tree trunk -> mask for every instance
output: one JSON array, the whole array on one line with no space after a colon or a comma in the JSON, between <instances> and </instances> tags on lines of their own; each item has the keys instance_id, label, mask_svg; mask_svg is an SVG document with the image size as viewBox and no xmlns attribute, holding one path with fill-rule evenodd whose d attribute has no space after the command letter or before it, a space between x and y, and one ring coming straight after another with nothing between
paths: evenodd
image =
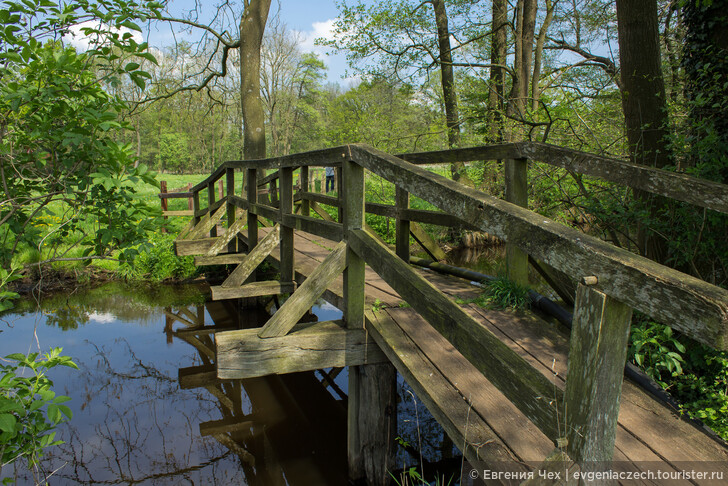
<instances>
[{"instance_id":1,"label":"tree trunk","mask_svg":"<svg viewBox=\"0 0 728 486\"><path fill-rule=\"evenodd\" d=\"M660 168L670 165L670 155L665 138L668 119L665 98L665 89L661 66L657 8L657 0L617 0L618 39L620 51L622 90L622 99L630 156L635 163ZM662 262L666 255L665 241L641 227L638 237L642 253L655 261ZM636 191L635 196L646 204L651 214L655 216L661 204L659 200L646 193Z\"/></svg>"},{"instance_id":2,"label":"tree trunk","mask_svg":"<svg viewBox=\"0 0 728 486\"><path fill-rule=\"evenodd\" d=\"M536 46L534 56L534 64L532 82L532 110L537 111L541 93L539 85L541 73L542 55L548 29L553 18L554 8L554 2L551 0L546 0L546 16L540 28L538 37L536 42Z\"/></svg>"},{"instance_id":3,"label":"tree trunk","mask_svg":"<svg viewBox=\"0 0 728 486\"><path fill-rule=\"evenodd\" d=\"M505 70L501 66L505 66L507 61L507 45L508 11L507 0L492 0L492 13L491 57L489 103L489 142L495 143L503 141L503 111L505 96Z\"/></svg>"},{"instance_id":4,"label":"tree trunk","mask_svg":"<svg viewBox=\"0 0 728 486\"><path fill-rule=\"evenodd\" d=\"M438 34L438 42L440 57L441 80L443 92L443 98L445 109L448 144L449 148L455 148L459 146L461 141L457 98L452 61L448 20L444 0L432 0ZM456 162L450 165L453 180L470 186L474 185L466 173L465 165L461 162Z\"/></svg>"},{"instance_id":5,"label":"tree trunk","mask_svg":"<svg viewBox=\"0 0 728 486\"><path fill-rule=\"evenodd\" d=\"M262 40L270 7L271 0L252 0L247 2L240 22L241 94L241 102L243 121L243 151L244 159L260 159L266 157L265 115L261 98L260 79L261 55Z\"/></svg>"}]
</instances>

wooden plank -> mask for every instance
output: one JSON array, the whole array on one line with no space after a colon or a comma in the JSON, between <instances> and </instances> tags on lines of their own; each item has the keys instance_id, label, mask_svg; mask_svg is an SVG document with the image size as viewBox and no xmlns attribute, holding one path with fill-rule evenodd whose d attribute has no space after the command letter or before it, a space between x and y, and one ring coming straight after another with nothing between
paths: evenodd
<instances>
[{"instance_id":1,"label":"wooden plank","mask_svg":"<svg viewBox=\"0 0 728 486\"><path fill-rule=\"evenodd\" d=\"M467 397L473 410L486 420L489 426L508 446L520 460L529 462L539 461L553 449L553 443L533 424L491 383L441 335L411 308L389 308L384 311L388 314L433 364L463 396Z\"/></svg>"},{"instance_id":2,"label":"wooden plank","mask_svg":"<svg viewBox=\"0 0 728 486\"><path fill-rule=\"evenodd\" d=\"M218 238L205 237L207 238L180 240L174 240L175 254L178 256L182 256L205 255Z\"/></svg>"},{"instance_id":3,"label":"wooden plank","mask_svg":"<svg viewBox=\"0 0 728 486\"><path fill-rule=\"evenodd\" d=\"M191 322L185 318L179 315L172 313L172 312L165 309L164 311L163 311L166 316L183 324L187 326L193 327L197 326L197 324L193 322Z\"/></svg>"},{"instance_id":4,"label":"wooden plank","mask_svg":"<svg viewBox=\"0 0 728 486\"><path fill-rule=\"evenodd\" d=\"M260 331L258 335L262 338L267 338L285 335L311 307L335 278L339 276L346 267L346 250L347 246L345 242L340 242L334 250L316 269L287 301L281 307L271 318Z\"/></svg>"},{"instance_id":5,"label":"wooden plank","mask_svg":"<svg viewBox=\"0 0 728 486\"><path fill-rule=\"evenodd\" d=\"M349 244L372 268L500 390L511 401L553 441L559 438L556 404L562 404L562 393L545 377L475 320L397 257L391 250L381 245L361 230L350 231Z\"/></svg>"},{"instance_id":6,"label":"wooden plank","mask_svg":"<svg viewBox=\"0 0 728 486\"><path fill-rule=\"evenodd\" d=\"M263 204L258 203L256 204L249 204L249 212L254 214L268 219L276 223L280 223L280 214L279 210L275 207Z\"/></svg>"},{"instance_id":7,"label":"wooden plank","mask_svg":"<svg viewBox=\"0 0 728 486\"><path fill-rule=\"evenodd\" d=\"M182 240L183 240L186 235L187 234L194 228L195 224L194 219L191 219L187 225L183 228L175 239L175 241Z\"/></svg>"},{"instance_id":8,"label":"wooden plank","mask_svg":"<svg viewBox=\"0 0 728 486\"><path fill-rule=\"evenodd\" d=\"M278 295L294 292L297 286L296 282L263 281L265 282L255 282L237 287L211 286L212 296L212 300L219 300Z\"/></svg>"},{"instance_id":9,"label":"wooden plank","mask_svg":"<svg viewBox=\"0 0 728 486\"><path fill-rule=\"evenodd\" d=\"M277 374L285 374L333 367L354 366L370 363L382 363L387 359L363 329L344 329L339 321L326 321L322 322L297 324L289 334L268 338L258 338L261 328L232 331L216 334L217 373L220 379L245 379Z\"/></svg>"},{"instance_id":10,"label":"wooden plank","mask_svg":"<svg viewBox=\"0 0 728 486\"><path fill-rule=\"evenodd\" d=\"M255 467L255 457L241 445L226 434L213 434L213 437L224 446L236 454L241 460L243 462L250 467Z\"/></svg>"},{"instance_id":11,"label":"wooden plank","mask_svg":"<svg viewBox=\"0 0 728 486\"><path fill-rule=\"evenodd\" d=\"M218 254L224 250L228 250L228 245L242 230L247 223L247 221L241 218L234 221L226 230L225 234L217 238L217 240L207 252L206 256L212 257Z\"/></svg>"},{"instance_id":12,"label":"wooden plank","mask_svg":"<svg viewBox=\"0 0 728 486\"><path fill-rule=\"evenodd\" d=\"M240 287L245 280L247 279L278 244L280 232L280 226L276 225L273 230L268 233L249 253L245 260L240 265L239 264L220 286L225 288L233 288Z\"/></svg>"},{"instance_id":13,"label":"wooden plank","mask_svg":"<svg viewBox=\"0 0 728 486\"><path fill-rule=\"evenodd\" d=\"M613 455L622 384L632 312L631 308L610 298L605 294L584 285L578 284L569 355L569 372L566 384L566 422L568 426L568 454L584 469L592 470L595 465L586 463L601 463L601 467L608 465Z\"/></svg>"},{"instance_id":14,"label":"wooden plank","mask_svg":"<svg viewBox=\"0 0 728 486\"><path fill-rule=\"evenodd\" d=\"M241 264L245 259L248 254L242 253L237 253L233 254L219 254L211 257L206 255L201 255L195 256L194 262L196 266L222 265L235 264Z\"/></svg>"},{"instance_id":15,"label":"wooden plank","mask_svg":"<svg viewBox=\"0 0 728 486\"><path fill-rule=\"evenodd\" d=\"M401 154L396 156L413 164L424 165L428 165L481 160L495 160L523 158L522 152L518 148L519 144L509 143L503 144L496 144L485 146L424 152Z\"/></svg>"},{"instance_id":16,"label":"wooden plank","mask_svg":"<svg viewBox=\"0 0 728 486\"><path fill-rule=\"evenodd\" d=\"M410 240L411 224L409 219L404 215L404 211L409 208L410 200L409 193L397 185L395 188L395 204L396 208L395 229L395 249L397 256L405 262L409 262L410 254Z\"/></svg>"},{"instance_id":17,"label":"wooden plank","mask_svg":"<svg viewBox=\"0 0 728 486\"><path fill-rule=\"evenodd\" d=\"M689 176L685 174L640 165L617 159L599 156L551 145L533 142L517 144L519 153L524 157L590 176L599 178L625 186L678 200L724 213L728 213L728 185L718 183Z\"/></svg>"},{"instance_id":18,"label":"wooden plank","mask_svg":"<svg viewBox=\"0 0 728 486\"><path fill-rule=\"evenodd\" d=\"M202 335L214 334L218 332L234 330L239 327L212 325L214 326L201 326L193 328L185 328L175 331L174 330L174 335L180 337L185 337L189 335L197 336Z\"/></svg>"},{"instance_id":19,"label":"wooden plank","mask_svg":"<svg viewBox=\"0 0 728 486\"><path fill-rule=\"evenodd\" d=\"M199 426L200 435L204 437L216 434L222 434L242 432L247 431L253 427L255 423L255 414L250 414L248 415L231 417L218 420L202 422Z\"/></svg>"},{"instance_id":20,"label":"wooden plank","mask_svg":"<svg viewBox=\"0 0 728 486\"><path fill-rule=\"evenodd\" d=\"M417 223L410 223L410 232L420 246L426 251L428 255L436 261L441 261L447 258L444 252L433 238Z\"/></svg>"},{"instance_id":21,"label":"wooden plank","mask_svg":"<svg viewBox=\"0 0 728 486\"><path fill-rule=\"evenodd\" d=\"M314 201L312 201L311 205L311 209L312 209L325 221L329 222L336 223L335 219L324 209L319 206L319 204Z\"/></svg>"},{"instance_id":22,"label":"wooden plank","mask_svg":"<svg viewBox=\"0 0 728 486\"><path fill-rule=\"evenodd\" d=\"M339 223L331 222L326 220L322 221L316 218L299 215L293 215L289 214L282 217L282 225L293 228L325 238L332 241L341 241L343 238L343 226Z\"/></svg>"},{"instance_id":23,"label":"wooden plank","mask_svg":"<svg viewBox=\"0 0 728 486\"><path fill-rule=\"evenodd\" d=\"M230 198L235 197L235 173L234 169L226 169L226 194L225 194L227 203L226 205L227 209L226 213L227 217L227 227L226 236L230 231L231 227L233 227L236 221L236 207L230 200ZM227 252L232 253L237 252L237 239L234 237L238 235L236 231L232 238L228 242ZM241 223L240 230L243 227Z\"/></svg>"},{"instance_id":24,"label":"wooden plank","mask_svg":"<svg viewBox=\"0 0 728 486\"><path fill-rule=\"evenodd\" d=\"M189 210L180 210L178 211L162 211L162 215L165 216L193 216L193 211Z\"/></svg>"},{"instance_id":25,"label":"wooden plank","mask_svg":"<svg viewBox=\"0 0 728 486\"><path fill-rule=\"evenodd\" d=\"M226 207L221 206L213 213L212 217L205 219L204 217L193 230L188 233L185 239L196 239L203 238L226 214Z\"/></svg>"},{"instance_id":26,"label":"wooden plank","mask_svg":"<svg viewBox=\"0 0 728 486\"><path fill-rule=\"evenodd\" d=\"M205 365L180 368L178 371L178 378L180 389L191 389L204 387L213 384L219 383L220 381L217 377L217 371L214 364L208 364L210 365Z\"/></svg>"},{"instance_id":27,"label":"wooden plank","mask_svg":"<svg viewBox=\"0 0 728 486\"><path fill-rule=\"evenodd\" d=\"M282 225L280 231L280 263L279 268L281 281L290 282L294 281L294 266L295 262L294 239L294 228ZM281 223L284 216L292 216L293 210L293 168L283 168L279 170L280 176L280 202L279 206Z\"/></svg>"},{"instance_id":28,"label":"wooden plank","mask_svg":"<svg viewBox=\"0 0 728 486\"><path fill-rule=\"evenodd\" d=\"M446 178L430 172L372 148L352 145L356 160L368 169L389 180L395 180L409 192L429 201L444 211L451 213L489 233L513 243L527 253L564 272L576 280L585 275L598 276L598 289L644 313L670 325L700 342L716 349L728 349L728 291L659 264L562 225L525 209L460 185Z\"/></svg>"},{"instance_id":29,"label":"wooden plank","mask_svg":"<svg viewBox=\"0 0 728 486\"><path fill-rule=\"evenodd\" d=\"M527 471L527 467L513 455L507 446L489 426L486 420L471 408L467 398L462 396L447 379L427 358L416 345L399 327L395 321L384 312L366 312L366 328L377 343L434 417L443 427L448 435L474 468L481 470L485 468L501 471Z\"/></svg>"},{"instance_id":30,"label":"wooden plank","mask_svg":"<svg viewBox=\"0 0 728 486\"><path fill-rule=\"evenodd\" d=\"M528 164L526 159L510 159L505 161L505 200L524 208L528 208ZM506 266L508 279L521 285L528 285L528 255L513 243L506 242Z\"/></svg>"}]
</instances>

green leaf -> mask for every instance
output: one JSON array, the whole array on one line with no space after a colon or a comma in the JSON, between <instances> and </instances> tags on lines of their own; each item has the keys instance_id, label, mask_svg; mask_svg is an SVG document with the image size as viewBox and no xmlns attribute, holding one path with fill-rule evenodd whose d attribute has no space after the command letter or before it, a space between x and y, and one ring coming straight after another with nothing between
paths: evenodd
<instances>
[{"instance_id":1,"label":"green leaf","mask_svg":"<svg viewBox=\"0 0 728 486\"><path fill-rule=\"evenodd\" d=\"M140 64L135 62L130 62L125 66L124 70L128 72L137 70L140 66Z\"/></svg>"},{"instance_id":2,"label":"green leaf","mask_svg":"<svg viewBox=\"0 0 728 486\"><path fill-rule=\"evenodd\" d=\"M3 413L4 414L0 414L0 430L7 432L14 432L16 424L17 424L17 420L15 416L11 414L7 414Z\"/></svg>"}]
</instances>

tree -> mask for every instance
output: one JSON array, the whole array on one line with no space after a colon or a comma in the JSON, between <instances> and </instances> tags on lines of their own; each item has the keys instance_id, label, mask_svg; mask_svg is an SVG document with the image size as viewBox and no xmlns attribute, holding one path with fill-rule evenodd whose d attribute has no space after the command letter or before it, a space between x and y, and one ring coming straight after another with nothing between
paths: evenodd
<instances>
[{"instance_id":1,"label":"tree","mask_svg":"<svg viewBox=\"0 0 728 486\"><path fill-rule=\"evenodd\" d=\"M619 38L622 93L622 101L630 156L635 163L659 168L663 168L672 164L667 137L668 124L664 82L662 74L656 0L617 0L618 34ZM666 257L666 247L664 239L652 234L643 226L640 230L639 240L642 251L647 257L663 263ZM665 203L646 193L637 192L636 196L645 204L650 214L656 217L659 207Z\"/></svg>"},{"instance_id":2,"label":"tree","mask_svg":"<svg viewBox=\"0 0 728 486\"><path fill-rule=\"evenodd\" d=\"M61 223L55 230L56 235L74 240L69 247L85 245L84 258L108 258L114 249L127 248L120 256L125 259L134 253L130 245L139 242L150 223L148 208L133 197L139 182L156 183L144 165L135 168L131 147L115 141L114 137L123 127L118 118L124 106L119 98L108 93L101 85L114 84L123 76L143 87L147 75L133 58L154 60L144 44L137 43L128 29L140 31L134 20L156 15L158 5L152 2L140 5L119 0L101 3L74 1L61 5L43 0L32 0L23 3L3 2L0 35L0 134L0 179L4 192L0 208L0 264L7 270L17 248L23 244L40 250L43 242L38 223L40 217L57 217ZM81 30L91 42L89 49L80 53L56 40L73 26L88 21ZM91 223L93 235L84 231L81 222ZM122 58L129 60L124 64L117 63ZM52 255L56 261L64 255Z\"/></svg>"}]
</instances>

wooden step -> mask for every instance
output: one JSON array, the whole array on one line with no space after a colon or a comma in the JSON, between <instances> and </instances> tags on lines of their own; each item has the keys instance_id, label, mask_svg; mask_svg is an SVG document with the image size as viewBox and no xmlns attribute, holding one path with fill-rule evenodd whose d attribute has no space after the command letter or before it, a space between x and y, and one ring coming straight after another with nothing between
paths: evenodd
<instances>
[{"instance_id":1,"label":"wooden step","mask_svg":"<svg viewBox=\"0 0 728 486\"><path fill-rule=\"evenodd\" d=\"M266 282L256 282L236 287L229 287L215 286L211 287L213 300L218 300L264 296L277 295L294 292L297 286L295 282L264 281Z\"/></svg>"},{"instance_id":2,"label":"wooden step","mask_svg":"<svg viewBox=\"0 0 728 486\"><path fill-rule=\"evenodd\" d=\"M208 237L206 238L183 240L177 240L174 242L175 248L175 252L177 256L184 256L205 255L217 240L217 237Z\"/></svg>"},{"instance_id":3,"label":"wooden step","mask_svg":"<svg viewBox=\"0 0 728 486\"><path fill-rule=\"evenodd\" d=\"M222 265L233 264L237 265L243 262L247 254L243 253L230 253L228 254L221 254L213 256L201 255L195 256L194 264L197 266Z\"/></svg>"}]
</instances>

